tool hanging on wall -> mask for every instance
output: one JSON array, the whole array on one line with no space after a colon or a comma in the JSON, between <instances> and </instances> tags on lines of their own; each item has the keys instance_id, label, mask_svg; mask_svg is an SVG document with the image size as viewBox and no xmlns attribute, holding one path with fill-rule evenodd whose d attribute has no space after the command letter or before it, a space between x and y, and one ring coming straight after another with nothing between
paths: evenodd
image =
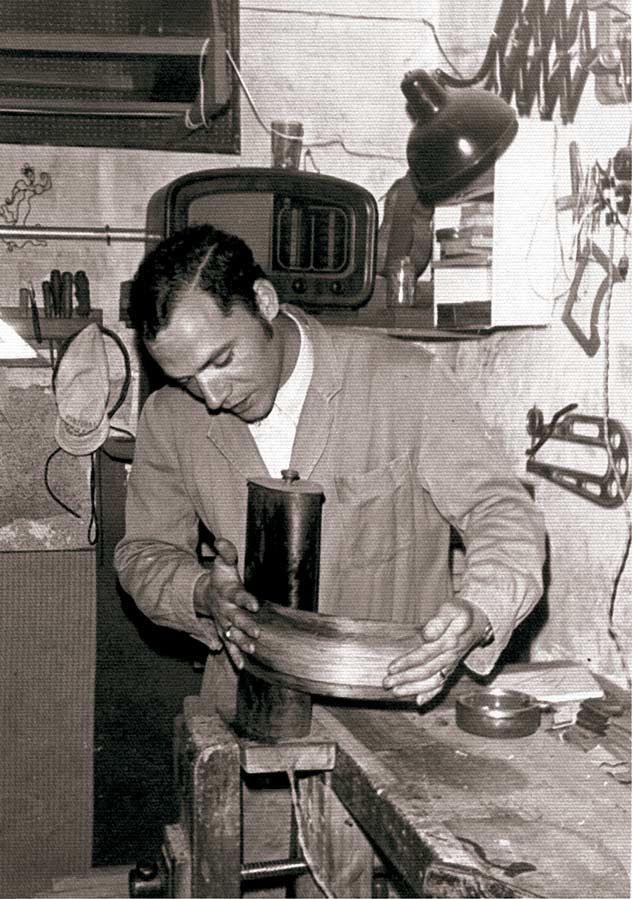
<instances>
[{"instance_id":1,"label":"tool hanging on wall","mask_svg":"<svg viewBox=\"0 0 632 899\"><path fill-rule=\"evenodd\" d=\"M597 244L591 243L589 250L580 255L572 282L570 286L561 319L577 342L588 356L593 357L597 352L601 344L598 328L600 309L611 284L615 284L623 282L627 274L627 267L626 256L616 265L610 262L609 258ZM588 267L591 262L598 264L604 270L605 274L593 298L590 319L590 331L588 336L575 319L572 312L580 300L580 290Z\"/></svg>"},{"instance_id":2,"label":"tool hanging on wall","mask_svg":"<svg viewBox=\"0 0 632 899\"><path fill-rule=\"evenodd\" d=\"M90 316L91 304L90 287L88 278L84 270L80 270L75 273L74 278L75 295L77 302L76 312L79 317L86 317Z\"/></svg>"},{"instance_id":3,"label":"tool hanging on wall","mask_svg":"<svg viewBox=\"0 0 632 899\"><path fill-rule=\"evenodd\" d=\"M471 78L465 80L438 69L435 75L442 84L451 87L469 87L481 82L485 88L499 94L507 102L514 100L519 116L529 116L536 99L540 119L551 120L557 103L563 124L572 123L590 74L616 78L621 90L619 102L630 102L630 79L626 74L630 53L630 17L621 9L616 33L609 38L614 43L604 46L594 45L591 38L589 13L600 13L603 8L617 6L598 0L574 0L567 13L566 0L550 0L546 9L543 0L503 0L488 45L485 57L479 71ZM575 67L571 71L571 59Z\"/></svg>"},{"instance_id":4,"label":"tool hanging on wall","mask_svg":"<svg viewBox=\"0 0 632 899\"><path fill-rule=\"evenodd\" d=\"M549 423L545 425L542 411L536 405L529 410L527 418L527 431L532 439L532 446L526 450L527 457L526 470L542 477L592 502L607 508L619 507L630 492L628 439L624 426L616 419L607 418L608 443L606 442L605 423L602 417L572 413L578 404L571 404L556 412ZM607 469L602 475L542 462L533 458L539 449L550 439L568 442L605 450L608 457Z\"/></svg>"},{"instance_id":5,"label":"tool hanging on wall","mask_svg":"<svg viewBox=\"0 0 632 899\"><path fill-rule=\"evenodd\" d=\"M580 346L588 356L595 356L601 344L598 326L601 307L613 285L620 283L626 279L630 261L624 252L617 264L592 238L603 213L607 226L626 228L621 218L629 213L631 198L631 152L628 146L620 148L604 169L596 162L585 175L582 169L579 148L574 140L569 145L569 156L572 193L556 200L557 213L570 209L577 228L575 243L575 271L568 292L561 319ZM583 329L575 318L574 311L581 303L584 284L591 263L601 267L604 274L592 300L589 319L589 334Z\"/></svg>"}]
</instances>

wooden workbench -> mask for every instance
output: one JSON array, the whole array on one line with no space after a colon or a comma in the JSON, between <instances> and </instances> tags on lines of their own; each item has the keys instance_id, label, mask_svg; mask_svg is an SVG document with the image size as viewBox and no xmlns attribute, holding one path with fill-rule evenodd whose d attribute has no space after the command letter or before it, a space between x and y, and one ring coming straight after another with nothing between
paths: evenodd
<instances>
[{"instance_id":1,"label":"wooden workbench","mask_svg":"<svg viewBox=\"0 0 632 899\"><path fill-rule=\"evenodd\" d=\"M625 897L629 895L630 825L630 791L591 763L581 752L558 741L543 729L529 737L495 740L466 734L455 726L453 711L438 709L423 716L415 712L372 710L318 710L317 720L337 742L336 763L332 773L332 787L360 826L417 894L437 896L473 896Z\"/></svg>"},{"instance_id":2,"label":"wooden workbench","mask_svg":"<svg viewBox=\"0 0 632 899\"><path fill-rule=\"evenodd\" d=\"M456 728L453 708L442 705L424 714L412 710L315 705L312 735L275 748L240 742L217 715L189 714L181 724L179 765L183 802L183 825L191 847L191 896L240 896L239 803L241 771L262 772L292 768L297 774L304 842L323 879L335 895L369 896L374 853L400 876L410 896L527 896L613 899L630 895L630 790L594 764L579 749L562 742L543 726L533 735L517 739L491 739L470 735Z\"/></svg>"}]
</instances>

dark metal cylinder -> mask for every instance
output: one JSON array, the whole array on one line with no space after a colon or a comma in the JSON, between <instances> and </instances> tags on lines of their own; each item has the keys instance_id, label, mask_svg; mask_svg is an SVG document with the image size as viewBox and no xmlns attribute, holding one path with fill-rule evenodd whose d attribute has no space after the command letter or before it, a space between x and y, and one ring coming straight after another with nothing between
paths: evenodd
<instances>
[{"instance_id":1,"label":"dark metal cylinder","mask_svg":"<svg viewBox=\"0 0 632 899\"><path fill-rule=\"evenodd\" d=\"M266 479L249 481L244 583L247 590L259 599L306 611L317 611L320 555L321 517L324 495L320 486L308 481L302 481L290 470L285 472L283 479Z\"/></svg>"},{"instance_id":2,"label":"dark metal cylinder","mask_svg":"<svg viewBox=\"0 0 632 899\"><path fill-rule=\"evenodd\" d=\"M318 593L322 504L324 500L322 488L312 482L300 480L296 471L283 471L283 479L263 479L248 481L248 507L246 536L244 585L260 602L267 601L296 609L314 612L318 611ZM267 682L243 669L239 678L234 726L240 735L259 740L274 742L307 735L311 728L311 695Z\"/></svg>"}]
</instances>

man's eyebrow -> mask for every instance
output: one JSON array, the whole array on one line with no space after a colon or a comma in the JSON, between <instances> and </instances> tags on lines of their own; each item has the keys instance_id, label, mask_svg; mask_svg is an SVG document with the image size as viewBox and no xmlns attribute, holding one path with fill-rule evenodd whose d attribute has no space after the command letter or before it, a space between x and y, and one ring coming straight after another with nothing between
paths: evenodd
<instances>
[{"instance_id":1,"label":"man's eyebrow","mask_svg":"<svg viewBox=\"0 0 632 899\"><path fill-rule=\"evenodd\" d=\"M189 374L177 375L172 375L170 379L177 381L185 381L189 380L196 375L199 371L203 371L207 367L214 362L228 350L232 349L234 345L234 340L229 340L213 351L205 361L193 372Z\"/></svg>"}]
</instances>

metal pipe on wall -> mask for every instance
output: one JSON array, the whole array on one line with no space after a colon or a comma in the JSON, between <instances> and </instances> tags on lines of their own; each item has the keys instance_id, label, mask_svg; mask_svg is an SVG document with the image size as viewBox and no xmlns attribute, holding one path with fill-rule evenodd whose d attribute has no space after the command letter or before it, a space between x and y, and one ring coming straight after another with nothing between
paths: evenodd
<instances>
[{"instance_id":1,"label":"metal pipe on wall","mask_svg":"<svg viewBox=\"0 0 632 899\"><path fill-rule=\"evenodd\" d=\"M142 228L113 228L108 225L93 227L82 227L64 226L60 227L46 226L30 226L0 225L0 239L29 239L52 240L102 240L109 244L115 242L145 242L149 240L161 240L163 234L151 233Z\"/></svg>"}]
</instances>

